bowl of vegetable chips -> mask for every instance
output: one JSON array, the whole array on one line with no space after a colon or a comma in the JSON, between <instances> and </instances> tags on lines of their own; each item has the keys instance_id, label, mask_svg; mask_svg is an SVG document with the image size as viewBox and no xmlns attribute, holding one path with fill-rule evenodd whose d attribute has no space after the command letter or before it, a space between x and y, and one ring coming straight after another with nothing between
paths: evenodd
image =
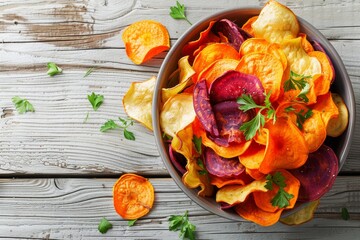
<instances>
[{"instance_id":1,"label":"bowl of vegetable chips","mask_svg":"<svg viewBox=\"0 0 360 240\"><path fill-rule=\"evenodd\" d=\"M198 22L182 35L166 56L161 68L154 91L152 115L154 133L161 156L168 171L179 187L194 201L204 208L220 216L237 221L248 220L263 226L270 226L280 221L290 224L296 224L310 220L320 198L330 190L348 154L355 123L355 106L354 95L350 80L343 63L334 48L320 32L285 6L270 0L262 9L233 9L217 13Z\"/></svg>"}]
</instances>

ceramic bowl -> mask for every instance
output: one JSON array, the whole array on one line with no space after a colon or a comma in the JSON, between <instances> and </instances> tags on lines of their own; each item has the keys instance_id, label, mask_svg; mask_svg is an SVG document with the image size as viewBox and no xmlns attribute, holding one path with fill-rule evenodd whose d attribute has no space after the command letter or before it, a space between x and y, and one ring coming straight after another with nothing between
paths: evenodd
<instances>
[{"instance_id":1,"label":"ceramic bowl","mask_svg":"<svg viewBox=\"0 0 360 240\"><path fill-rule=\"evenodd\" d=\"M184 193L188 196L195 202L205 209L220 216L233 220L240 221L245 220L233 211L225 211L220 208L220 204L215 202L215 198L210 198L200 197L197 195L198 189L191 189L186 187L181 180L181 176L172 164L168 154L167 144L163 140L161 129L159 123L159 118L161 99L161 89L166 86L170 74L177 69L177 63L181 56L181 52L184 45L190 41L198 38L200 32L208 27L209 22L213 20L219 20L225 18L229 19L241 26L251 17L259 14L260 9L252 8L244 9L233 9L220 12L201 20L195 24L183 34L171 48L161 66L154 92L152 113L154 134L160 155L167 169L171 176ZM349 122L347 130L339 137L335 139L326 138L326 144L332 147L339 159L341 169L346 160L350 147L355 124L355 101L354 94L350 80L344 65L340 57L334 48L329 42L317 29L302 18L297 17L301 27L300 31L306 34L310 40L315 40L321 44L331 59L335 69L336 75L336 79L332 85L331 90L340 94L343 98L349 110ZM296 208L290 212L295 211L300 208Z\"/></svg>"}]
</instances>

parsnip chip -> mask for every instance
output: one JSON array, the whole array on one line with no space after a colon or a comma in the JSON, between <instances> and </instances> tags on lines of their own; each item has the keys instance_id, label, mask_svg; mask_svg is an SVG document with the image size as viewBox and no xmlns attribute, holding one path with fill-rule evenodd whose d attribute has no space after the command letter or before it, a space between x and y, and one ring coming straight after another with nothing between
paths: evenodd
<instances>
[{"instance_id":1,"label":"parsnip chip","mask_svg":"<svg viewBox=\"0 0 360 240\"><path fill-rule=\"evenodd\" d=\"M327 127L327 135L331 136L332 137L337 137L341 135L347 128L348 123L349 119L349 115L347 107L342 98L339 94L333 93L331 94L332 98L338 109L339 113L338 117L332 118L329 121Z\"/></svg>"},{"instance_id":2,"label":"parsnip chip","mask_svg":"<svg viewBox=\"0 0 360 240\"><path fill-rule=\"evenodd\" d=\"M166 101L160 114L160 124L163 132L168 135L174 137L176 133L183 129L188 125L194 121L196 114L194 110L193 103L193 98L192 94L184 93L175 95Z\"/></svg>"},{"instance_id":3,"label":"parsnip chip","mask_svg":"<svg viewBox=\"0 0 360 240\"><path fill-rule=\"evenodd\" d=\"M123 98L123 104L125 111L129 117L133 118L141 123L146 127L152 131L152 113L151 115L152 103L153 93L156 80L155 75L148 80L143 82L133 82Z\"/></svg>"},{"instance_id":4,"label":"parsnip chip","mask_svg":"<svg viewBox=\"0 0 360 240\"><path fill-rule=\"evenodd\" d=\"M251 24L255 38L262 38L266 39L269 43L281 43L285 39L290 39L294 38L298 35L299 31L299 24L295 15L290 9L283 5L275 1L270 0L264 7L261 11L257 19Z\"/></svg>"},{"instance_id":5,"label":"parsnip chip","mask_svg":"<svg viewBox=\"0 0 360 240\"><path fill-rule=\"evenodd\" d=\"M318 206L320 202L320 200L316 200L307 204L307 206L292 214L286 217L280 219L279 221L284 224L289 225L299 225L309 221L313 219L314 213Z\"/></svg>"},{"instance_id":6,"label":"parsnip chip","mask_svg":"<svg viewBox=\"0 0 360 240\"><path fill-rule=\"evenodd\" d=\"M244 186L240 185L231 185L225 186L218 190L216 194L216 202L224 202L231 205L239 203L244 202L248 195L255 191L259 191L266 192L269 190L265 188L266 182L266 180L256 180Z\"/></svg>"}]
</instances>

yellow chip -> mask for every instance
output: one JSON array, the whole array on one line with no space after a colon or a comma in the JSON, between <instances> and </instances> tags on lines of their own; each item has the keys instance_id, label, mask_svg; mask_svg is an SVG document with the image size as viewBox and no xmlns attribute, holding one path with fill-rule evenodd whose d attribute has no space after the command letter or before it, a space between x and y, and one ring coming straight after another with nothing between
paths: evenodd
<instances>
[{"instance_id":1,"label":"yellow chip","mask_svg":"<svg viewBox=\"0 0 360 240\"><path fill-rule=\"evenodd\" d=\"M167 100L164 105L160 115L160 124L163 132L168 135L174 137L176 133L183 129L188 125L194 121L196 114L194 110L193 103L193 98L192 94L186 93L182 93L174 96Z\"/></svg>"},{"instance_id":2,"label":"yellow chip","mask_svg":"<svg viewBox=\"0 0 360 240\"><path fill-rule=\"evenodd\" d=\"M189 56L185 56L178 60L178 66L180 70L180 76L179 83L181 83L185 81L188 81L195 73L194 69L190 65L188 60Z\"/></svg>"},{"instance_id":3,"label":"yellow chip","mask_svg":"<svg viewBox=\"0 0 360 240\"><path fill-rule=\"evenodd\" d=\"M269 43L281 43L285 39L289 39L294 38L298 35L299 31L299 24L295 15L290 9L283 5L275 1L270 0L264 7L260 13L256 21L252 23L252 27L254 34L255 38L262 38L266 39Z\"/></svg>"},{"instance_id":4,"label":"yellow chip","mask_svg":"<svg viewBox=\"0 0 360 240\"><path fill-rule=\"evenodd\" d=\"M256 180L251 182L251 183L244 186L240 185L231 185L225 186L218 190L216 194L216 202L224 202L231 205L239 203L244 202L248 195L255 191L259 191L266 192L269 190L265 188L266 182L266 180Z\"/></svg>"},{"instance_id":5,"label":"yellow chip","mask_svg":"<svg viewBox=\"0 0 360 240\"><path fill-rule=\"evenodd\" d=\"M332 118L330 119L327 126L327 135L333 137L337 137L341 135L347 128L349 116L347 107L342 98L339 94L333 93L332 94L332 98L338 109L339 113L338 117Z\"/></svg>"},{"instance_id":6,"label":"yellow chip","mask_svg":"<svg viewBox=\"0 0 360 240\"><path fill-rule=\"evenodd\" d=\"M123 98L123 104L125 111L129 117L133 118L141 123L146 127L152 131L152 113L151 115L152 103L153 93L156 80L155 75L148 80L143 82L136 82L132 83L129 89Z\"/></svg>"},{"instance_id":7,"label":"yellow chip","mask_svg":"<svg viewBox=\"0 0 360 240\"><path fill-rule=\"evenodd\" d=\"M313 215L319 204L319 200L318 200L308 203L308 205L300 210L292 214L287 217L283 218L280 219L280 222L289 225L297 225L302 224L309 221L313 219Z\"/></svg>"}]
</instances>

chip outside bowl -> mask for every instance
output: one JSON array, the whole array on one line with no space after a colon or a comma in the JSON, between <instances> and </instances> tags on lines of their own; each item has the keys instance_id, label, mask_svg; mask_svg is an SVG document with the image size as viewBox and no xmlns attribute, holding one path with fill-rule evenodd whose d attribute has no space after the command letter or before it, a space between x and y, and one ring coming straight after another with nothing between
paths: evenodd
<instances>
[{"instance_id":1,"label":"chip outside bowl","mask_svg":"<svg viewBox=\"0 0 360 240\"><path fill-rule=\"evenodd\" d=\"M216 202L214 198L204 197L197 196L198 189L191 189L185 186L182 181L182 177L173 166L169 157L166 145L163 139L159 121L161 98L161 89L165 86L169 76L177 67L177 62L181 55L181 50L186 43L197 38L199 33L203 30L207 28L209 22L213 20L218 20L225 18L232 20L240 26L246 22L250 17L258 15L261 9L257 8L242 8L238 9L232 9L219 12L201 20L189 28L177 41L171 48L161 66L154 91L152 111L152 117L154 134L157 146L161 157L169 173L181 190L192 200L206 210L225 218L237 221L243 221L245 220L232 210L224 210L220 209L220 204ZM333 62L336 74L336 78L331 88L335 92L339 93L343 98L348 108L349 114L349 122L347 130L339 137L335 139L328 139L326 143L333 148L339 159L339 167L341 168L345 162L347 156L349 152L355 125L355 99L354 94L350 80L343 63L340 57L334 48L324 36L314 27L303 19L298 17L301 27L300 31L305 33L310 40L316 40L322 45ZM300 209L300 206L290 211L284 212L282 216L288 215Z\"/></svg>"}]
</instances>

